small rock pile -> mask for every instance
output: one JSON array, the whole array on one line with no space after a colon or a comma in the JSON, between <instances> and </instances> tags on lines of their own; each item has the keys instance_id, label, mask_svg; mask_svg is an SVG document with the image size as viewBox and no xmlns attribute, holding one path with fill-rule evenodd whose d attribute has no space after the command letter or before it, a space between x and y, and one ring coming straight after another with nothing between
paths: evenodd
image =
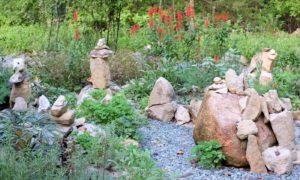
<instances>
[{"instance_id":1,"label":"small rock pile","mask_svg":"<svg viewBox=\"0 0 300 180\"><path fill-rule=\"evenodd\" d=\"M196 142L216 139L223 145L222 149L226 158L226 164L238 167L242 167L250 165L251 171L258 173L268 173L267 169L278 174L282 174L292 172L293 164L299 162L299 155L300 149L297 150L295 142L295 120L299 118L300 112L291 112L292 108L290 99L283 98L279 98L276 90L271 90L262 96L257 93L255 89L247 87L244 74L238 75L230 68L225 75L225 81L218 78L214 78L214 84L210 86L206 89L204 99L198 116L195 124L194 135L194 139ZM269 68L263 67L263 71ZM263 85L267 81L261 81ZM271 55L274 55L272 51L271 49Z\"/></svg>"},{"instance_id":2,"label":"small rock pile","mask_svg":"<svg viewBox=\"0 0 300 180\"><path fill-rule=\"evenodd\" d=\"M188 123L192 120L195 120L199 109L201 105L201 101L193 100L191 102L189 106L185 106L183 105L177 104L176 99L176 95L174 90L172 86L169 81L162 77L160 77L156 82L150 95L149 99L148 106L146 109L146 111L149 117L158 120L168 122L172 121L175 117L175 121L180 125L187 123Z\"/></svg>"},{"instance_id":3,"label":"small rock pile","mask_svg":"<svg viewBox=\"0 0 300 180\"><path fill-rule=\"evenodd\" d=\"M15 58L13 61L13 65L14 73L10 78L9 82L12 84L12 89L11 91L9 103L10 103L10 108L13 108L13 110L18 111L25 111L28 109L27 102L31 94L31 86L29 80L30 79L26 70L25 59L23 58Z\"/></svg>"},{"instance_id":4,"label":"small rock pile","mask_svg":"<svg viewBox=\"0 0 300 180\"><path fill-rule=\"evenodd\" d=\"M74 110L72 110L68 109L68 104L64 96L60 95L62 96L59 96L57 100L56 100L51 108L50 114L51 112L51 118L56 122L59 124L65 125L69 125L73 124L75 118L75 114Z\"/></svg>"}]
</instances>

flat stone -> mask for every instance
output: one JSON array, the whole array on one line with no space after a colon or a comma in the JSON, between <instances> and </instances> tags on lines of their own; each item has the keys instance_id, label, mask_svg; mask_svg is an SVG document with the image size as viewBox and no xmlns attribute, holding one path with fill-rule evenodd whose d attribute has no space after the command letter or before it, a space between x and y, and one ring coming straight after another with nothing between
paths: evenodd
<instances>
[{"instance_id":1,"label":"flat stone","mask_svg":"<svg viewBox=\"0 0 300 180\"><path fill-rule=\"evenodd\" d=\"M23 97L18 97L15 99L15 103L13 109L14 111L23 112L27 110L28 109L27 104L27 103Z\"/></svg>"},{"instance_id":2,"label":"flat stone","mask_svg":"<svg viewBox=\"0 0 300 180\"><path fill-rule=\"evenodd\" d=\"M252 172L257 173L267 173L267 169L266 169L264 161L263 161L261 153L258 145L256 136L252 135L249 135L248 138L246 154L246 157L248 161Z\"/></svg>"},{"instance_id":3,"label":"flat stone","mask_svg":"<svg viewBox=\"0 0 300 180\"><path fill-rule=\"evenodd\" d=\"M60 95L54 103L52 107L51 108L51 115L57 117L59 117L66 112L68 108L67 103L65 96Z\"/></svg>"},{"instance_id":4,"label":"flat stone","mask_svg":"<svg viewBox=\"0 0 300 180\"><path fill-rule=\"evenodd\" d=\"M255 123L251 120L243 120L239 122L237 126L237 136L242 140L247 139L248 135L253 135L258 133L258 130Z\"/></svg>"}]
</instances>

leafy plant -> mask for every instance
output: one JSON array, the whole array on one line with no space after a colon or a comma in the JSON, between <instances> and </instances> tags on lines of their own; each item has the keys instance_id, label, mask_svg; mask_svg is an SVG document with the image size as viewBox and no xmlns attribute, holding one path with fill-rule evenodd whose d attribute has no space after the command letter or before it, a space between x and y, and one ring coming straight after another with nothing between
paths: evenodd
<instances>
[{"instance_id":1,"label":"leafy plant","mask_svg":"<svg viewBox=\"0 0 300 180\"><path fill-rule=\"evenodd\" d=\"M76 140L78 144L82 146L85 150L89 150L93 148L93 146L97 143L97 139L89 134L90 133L85 132L84 133L76 136Z\"/></svg>"},{"instance_id":2,"label":"leafy plant","mask_svg":"<svg viewBox=\"0 0 300 180\"><path fill-rule=\"evenodd\" d=\"M9 83L9 79L11 74L12 74L11 70L7 69L6 70L3 66L2 68L2 62L0 62L0 104L4 103L5 102L5 98L10 95L10 89L8 85Z\"/></svg>"},{"instance_id":3,"label":"leafy plant","mask_svg":"<svg viewBox=\"0 0 300 180\"><path fill-rule=\"evenodd\" d=\"M207 141L199 142L192 150L193 159L197 161L199 165L210 168L216 168L221 166L223 160L225 160L225 156L223 154L221 149L222 147L223 146L216 141L217 140L213 140L211 141Z\"/></svg>"}]
</instances>

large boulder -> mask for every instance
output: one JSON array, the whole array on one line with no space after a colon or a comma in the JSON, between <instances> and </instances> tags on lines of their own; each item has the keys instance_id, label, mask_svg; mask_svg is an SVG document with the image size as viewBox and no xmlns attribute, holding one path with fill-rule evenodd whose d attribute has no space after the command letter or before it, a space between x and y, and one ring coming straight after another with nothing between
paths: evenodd
<instances>
[{"instance_id":1,"label":"large boulder","mask_svg":"<svg viewBox=\"0 0 300 180\"><path fill-rule=\"evenodd\" d=\"M282 174L291 172L293 168L292 160L292 156L291 151L285 148L279 146L275 146L265 150L262 154L263 159L268 169L280 175Z\"/></svg>"},{"instance_id":2,"label":"large boulder","mask_svg":"<svg viewBox=\"0 0 300 180\"><path fill-rule=\"evenodd\" d=\"M191 116L192 122L195 123L197 117L200 109L201 107L202 101L194 99L192 99L188 108Z\"/></svg>"},{"instance_id":3,"label":"large boulder","mask_svg":"<svg viewBox=\"0 0 300 180\"><path fill-rule=\"evenodd\" d=\"M90 65L91 77L89 81L93 84L93 88L95 88L106 89L108 86L109 88L109 84L111 77L110 72L109 65L108 61L101 58L91 58L90 61Z\"/></svg>"},{"instance_id":4,"label":"large boulder","mask_svg":"<svg viewBox=\"0 0 300 180\"><path fill-rule=\"evenodd\" d=\"M250 165L251 171L257 173L267 173L267 168L266 170L265 164L262 158L261 152L259 148L256 136L252 135L249 135L248 138L246 154L246 157Z\"/></svg>"},{"instance_id":5,"label":"large boulder","mask_svg":"<svg viewBox=\"0 0 300 180\"><path fill-rule=\"evenodd\" d=\"M164 78L162 77L160 77L156 82L154 86L150 95L149 100L148 107L150 107L156 105L160 105L164 104L169 103L175 100L175 92L170 82Z\"/></svg>"},{"instance_id":6,"label":"large boulder","mask_svg":"<svg viewBox=\"0 0 300 180\"><path fill-rule=\"evenodd\" d=\"M177 105L176 102L173 101L173 102L160 105L151 106L146 110L149 117L153 119L159 120L167 122L172 121L175 115L176 109L177 109Z\"/></svg>"},{"instance_id":7,"label":"large boulder","mask_svg":"<svg viewBox=\"0 0 300 180\"><path fill-rule=\"evenodd\" d=\"M236 123L241 120L241 112L239 104L239 101L241 97L235 94L227 93L229 94L220 94L213 91L206 91L203 102L197 118L193 135L195 142L214 140L217 140L222 146L222 150L226 158L226 163L233 166L240 167L247 166L248 162L246 158L246 148L247 142L239 139L236 134L237 132Z\"/></svg>"},{"instance_id":8,"label":"large boulder","mask_svg":"<svg viewBox=\"0 0 300 180\"><path fill-rule=\"evenodd\" d=\"M15 100L17 97L21 97L25 99L26 103L28 101L31 95L31 85L28 78L27 78L20 83L13 84L10 96L10 100L9 100L11 109L14 106Z\"/></svg>"}]
</instances>

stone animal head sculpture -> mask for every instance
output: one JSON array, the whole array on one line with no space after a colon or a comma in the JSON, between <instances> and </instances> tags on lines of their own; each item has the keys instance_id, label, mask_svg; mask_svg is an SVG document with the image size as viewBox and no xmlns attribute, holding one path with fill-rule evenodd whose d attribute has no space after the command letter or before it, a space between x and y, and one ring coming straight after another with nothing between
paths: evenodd
<instances>
[{"instance_id":1,"label":"stone animal head sculpture","mask_svg":"<svg viewBox=\"0 0 300 180\"><path fill-rule=\"evenodd\" d=\"M16 72L20 72L24 71L26 67L25 62L25 58L15 58L13 61L13 70Z\"/></svg>"}]
</instances>

